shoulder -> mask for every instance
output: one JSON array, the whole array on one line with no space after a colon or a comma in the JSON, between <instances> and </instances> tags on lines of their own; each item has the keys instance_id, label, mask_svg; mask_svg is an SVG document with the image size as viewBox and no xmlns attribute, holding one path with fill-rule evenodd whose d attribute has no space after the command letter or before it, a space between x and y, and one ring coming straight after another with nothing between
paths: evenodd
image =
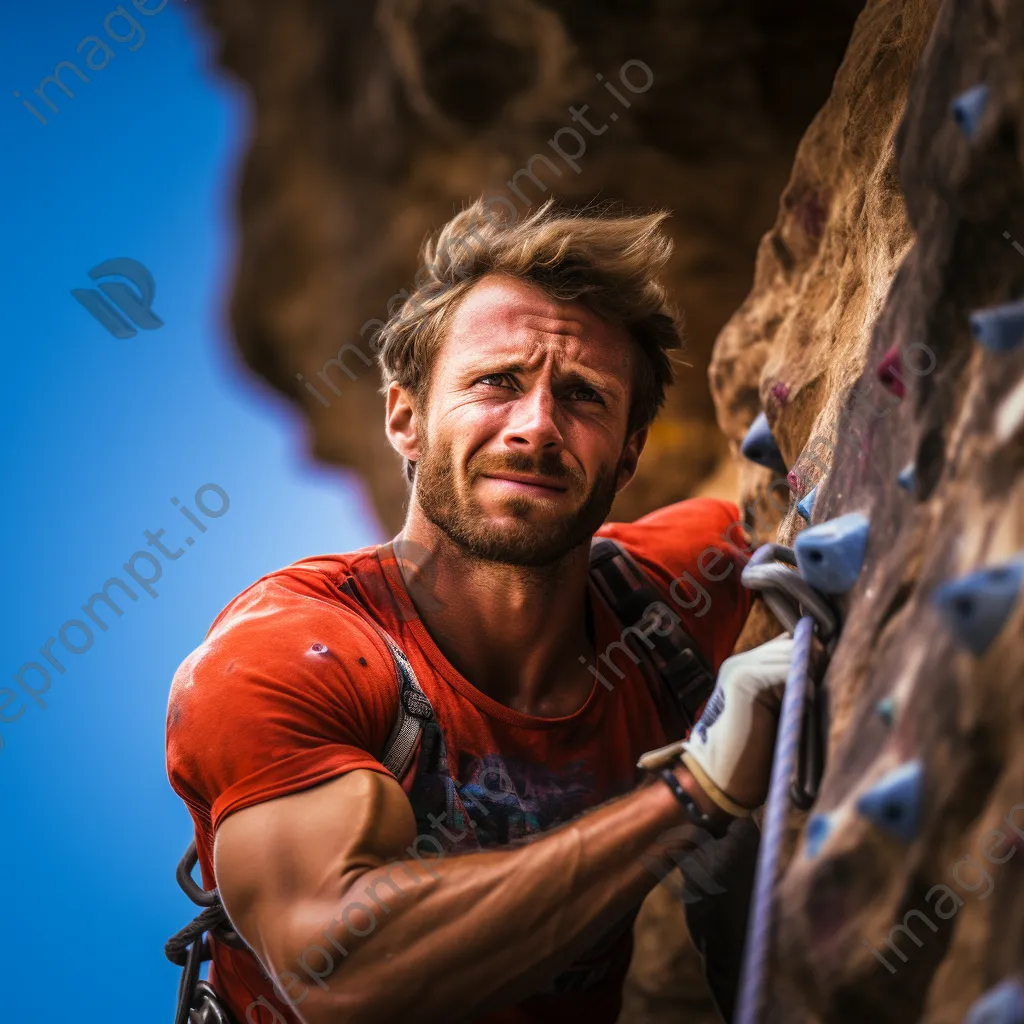
<instances>
[{"instance_id":1,"label":"shoulder","mask_svg":"<svg viewBox=\"0 0 1024 1024\"><path fill-rule=\"evenodd\" d=\"M363 657L390 669L391 659L383 640L364 612L343 590L345 580L356 573L360 560L351 556L321 556L300 561L262 577L232 600L215 619L202 643L187 657L175 676L176 684L182 675L194 678L197 673L221 672L231 666L236 675L239 668L257 661L265 670L271 666L286 667L290 673L304 674L301 668L310 654L323 656L316 660L317 675L323 675L322 665L334 665L337 671L351 672Z\"/></svg>"},{"instance_id":2,"label":"shoulder","mask_svg":"<svg viewBox=\"0 0 1024 1024\"><path fill-rule=\"evenodd\" d=\"M226 605L201 643L179 666L172 682L167 713L167 760L172 783L182 796L208 808L226 791L244 789L247 799L299 787L343 767L374 767L399 709L395 664L382 638L357 605L340 590L351 556L329 557L301 561L262 578Z\"/></svg>"},{"instance_id":3,"label":"shoulder","mask_svg":"<svg viewBox=\"0 0 1024 1024\"><path fill-rule=\"evenodd\" d=\"M747 539L737 506L730 502L712 498L695 498L678 502L650 513L631 523L607 524L597 533L622 543L636 557L662 565L667 569L700 570L700 563L710 564L716 553L733 562L745 560L749 552Z\"/></svg>"}]
</instances>

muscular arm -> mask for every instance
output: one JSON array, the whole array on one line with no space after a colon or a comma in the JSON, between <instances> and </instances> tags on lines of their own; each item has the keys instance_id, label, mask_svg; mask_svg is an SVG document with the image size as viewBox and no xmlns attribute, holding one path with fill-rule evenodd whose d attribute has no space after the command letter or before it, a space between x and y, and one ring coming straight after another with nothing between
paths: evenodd
<instances>
[{"instance_id":1,"label":"muscular arm","mask_svg":"<svg viewBox=\"0 0 1024 1024\"><path fill-rule=\"evenodd\" d=\"M354 771L319 787L242 810L225 819L216 836L214 871L231 920L308 1024L391 1021L416 1011L418 1020L453 1019L452 1007L467 1016L483 1007L511 1003L537 988L589 947L604 930L634 909L658 880L638 859L668 852L658 838L686 820L669 788L660 783L612 802L524 846L443 858L411 856L417 837L411 806L397 781L372 771ZM683 767L676 773L707 810L713 808Z\"/></svg>"}]
</instances>

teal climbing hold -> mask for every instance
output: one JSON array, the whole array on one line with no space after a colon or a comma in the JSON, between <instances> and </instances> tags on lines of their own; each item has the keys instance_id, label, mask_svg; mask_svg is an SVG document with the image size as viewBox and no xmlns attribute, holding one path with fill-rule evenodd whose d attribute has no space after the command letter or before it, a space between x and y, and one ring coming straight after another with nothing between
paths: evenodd
<instances>
[{"instance_id":1,"label":"teal climbing hold","mask_svg":"<svg viewBox=\"0 0 1024 1024\"><path fill-rule=\"evenodd\" d=\"M860 796L856 804L857 812L893 838L905 843L911 842L917 834L920 818L920 806L923 784L923 767L921 762L915 759L900 766L886 774L869 790Z\"/></svg>"},{"instance_id":2,"label":"teal climbing hold","mask_svg":"<svg viewBox=\"0 0 1024 1024\"><path fill-rule=\"evenodd\" d=\"M978 342L995 353L1005 353L1024 345L1024 300L1008 304L979 310L971 314L969 321L972 334Z\"/></svg>"},{"instance_id":3,"label":"teal climbing hold","mask_svg":"<svg viewBox=\"0 0 1024 1024\"><path fill-rule=\"evenodd\" d=\"M952 114L955 120L967 138L973 138L979 127L988 103L989 95L988 87L982 84L967 90L956 97L952 104Z\"/></svg>"},{"instance_id":4,"label":"teal climbing hold","mask_svg":"<svg viewBox=\"0 0 1024 1024\"><path fill-rule=\"evenodd\" d=\"M876 705L876 712L881 720L888 726L892 726L895 721L896 705L895 700L891 697L887 697L878 701Z\"/></svg>"},{"instance_id":5,"label":"teal climbing hold","mask_svg":"<svg viewBox=\"0 0 1024 1024\"><path fill-rule=\"evenodd\" d=\"M771 431L766 415L763 411L756 418L751 425L740 447L741 454L751 461L784 475L788 472L777 443Z\"/></svg>"},{"instance_id":6,"label":"teal climbing hold","mask_svg":"<svg viewBox=\"0 0 1024 1024\"><path fill-rule=\"evenodd\" d=\"M813 858L818 856L822 847L833 829L831 815L820 813L811 816L808 822L806 830L806 852L808 857Z\"/></svg>"},{"instance_id":7,"label":"teal climbing hold","mask_svg":"<svg viewBox=\"0 0 1024 1024\"><path fill-rule=\"evenodd\" d=\"M1002 564L983 568L942 584L933 595L933 603L958 643L977 656L982 655L1002 629L1016 605L1024 579L1024 553Z\"/></svg>"},{"instance_id":8,"label":"teal climbing hold","mask_svg":"<svg viewBox=\"0 0 1024 1024\"><path fill-rule=\"evenodd\" d=\"M1017 978L1009 978L986 992L972 1005L964 1019L963 1024L1024 1024L1024 989Z\"/></svg>"},{"instance_id":9,"label":"teal climbing hold","mask_svg":"<svg viewBox=\"0 0 1024 1024\"><path fill-rule=\"evenodd\" d=\"M869 525L867 517L859 513L850 513L805 529L796 539L794 549L799 569L805 580L818 590L828 594L841 594L851 589L859 576L867 545Z\"/></svg>"},{"instance_id":10,"label":"teal climbing hold","mask_svg":"<svg viewBox=\"0 0 1024 1024\"><path fill-rule=\"evenodd\" d=\"M815 486L798 502L797 507L798 512L805 521L810 521L816 496L817 486Z\"/></svg>"},{"instance_id":11,"label":"teal climbing hold","mask_svg":"<svg viewBox=\"0 0 1024 1024\"><path fill-rule=\"evenodd\" d=\"M911 460L897 476L897 482L900 487L906 491L911 492L914 487L916 474L915 469L915 463Z\"/></svg>"}]
</instances>

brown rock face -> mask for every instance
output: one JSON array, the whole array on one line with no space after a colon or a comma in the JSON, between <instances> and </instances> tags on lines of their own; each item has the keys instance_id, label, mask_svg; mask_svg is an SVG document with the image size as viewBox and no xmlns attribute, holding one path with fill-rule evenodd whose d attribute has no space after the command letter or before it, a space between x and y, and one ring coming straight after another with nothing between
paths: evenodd
<instances>
[{"instance_id":1,"label":"brown rock face","mask_svg":"<svg viewBox=\"0 0 1024 1024\"><path fill-rule=\"evenodd\" d=\"M748 0L726 5L708 0L647 0L637 3L519 0L393 0L343 4L325 0L204 0L204 16L221 42L220 63L247 84L254 98L253 141L244 166L239 206L242 245L232 309L236 338L246 361L265 381L300 404L310 420L313 452L327 462L353 468L367 480L379 516L390 530L400 526L405 489L397 459L385 440L372 341L375 331L413 286L419 242L467 200L483 193L523 213L552 194L573 205L613 199L640 208L668 207L677 247L668 282L689 323L688 362L648 445L640 472L614 511L626 519L690 494L717 467L725 450L704 381L712 340L749 285L749 265L759 237L771 221L798 139L829 89L861 1Z\"/></svg>"},{"instance_id":2,"label":"brown rock face","mask_svg":"<svg viewBox=\"0 0 1024 1024\"><path fill-rule=\"evenodd\" d=\"M831 96L801 142L775 225L760 242L753 290L716 340L709 376L720 424L736 451L755 415L764 409L792 476L791 481L798 497L817 483L833 455L839 412L863 370L871 340L871 330L896 271L913 240L896 171L895 139L906 99L909 77L929 35L936 2L869 4L857 24ZM759 537L766 539L786 514L780 540L790 540L800 520L790 502L791 488L768 470L744 460L741 464L741 500ZM868 381L873 391L886 393Z\"/></svg>"},{"instance_id":3,"label":"brown rock face","mask_svg":"<svg viewBox=\"0 0 1024 1024\"><path fill-rule=\"evenodd\" d=\"M1024 950L1024 760L1015 741L1024 725L1024 596L1019 594L995 640L974 655L960 645L932 602L939 584L981 567L1002 564L1024 548L1024 347L997 354L971 338L970 312L1024 298L1024 6L998 0L902 3L870 2L859 20L832 95L801 144L776 225L761 243L753 291L718 339L710 372L720 423L735 445L760 407L766 410L799 496L818 484L813 524L856 510L871 520L861 577L840 603L846 625L823 683L831 706L827 769L816 806L828 833L817 855L810 856L793 814L790 859L778 886L778 931L764 1020L959 1022L978 995L1021 967ZM922 769L916 823L904 842L888 834L857 809L857 801L891 770L917 761ZM745 468L742 487L760 537L790 543L804 525L778 486L771 510L766 469ZM972 135L950 116L955 97L982 82L990 96ZM896 476L909 461L916 471L910 494L897 487ZM901 378L886 389L876 371L886 360ZM977 602L958 607L962 616L977 612Z\"/></svg>"}]
</instances>

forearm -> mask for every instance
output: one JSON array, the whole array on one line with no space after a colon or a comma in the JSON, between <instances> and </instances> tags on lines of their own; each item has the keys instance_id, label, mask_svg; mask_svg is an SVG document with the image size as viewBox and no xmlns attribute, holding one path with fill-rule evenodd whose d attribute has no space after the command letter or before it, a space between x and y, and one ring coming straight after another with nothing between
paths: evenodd
<instances>
[{"instance_id":1,"label":"forearm","mask_svg":"<svg viewBox=\"0 0 1024 1024\"><path fill-rule=\"evenodd\" d=\"M297 1010L311 1024L395 1020L414 1009L421 1020L451 1019L453 1005L468 1015L484 1004L509 1001L536 988L593 945L609 927L632 911L658 879L640 860L667 854L662 836L686 820L669 788L658 783L588 814L522 847L448 858L408 860L353 870L344 881L343 895L334 908L309 907L298 933L308 933L313 944L329 948L336 968L313 985ZM324 958L310 955L306 962L321 970ZM275 969L297 970L293 964L275 965Z\"/></svg>"}]
</instances>

